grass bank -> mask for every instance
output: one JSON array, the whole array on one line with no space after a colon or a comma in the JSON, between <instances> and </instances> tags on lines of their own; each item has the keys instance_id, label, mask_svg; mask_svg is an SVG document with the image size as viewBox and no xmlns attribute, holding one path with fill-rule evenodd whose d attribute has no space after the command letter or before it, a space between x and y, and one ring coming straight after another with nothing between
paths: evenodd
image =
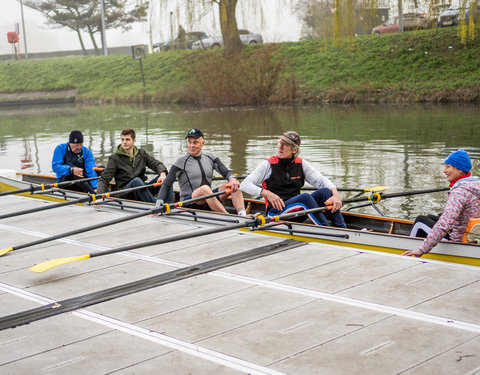
<instances>
[{"instance_id":1,"label":"grass bank","mask_svg":"<svg viewBox=\"0 0 480 375\"><path fill-rule=\"evenodd\" d=\"M10 93L77 89L77 100L93 102L126 102L195 103L208 106L227 105L239 105L298 102L304 104L313 104L325 102L358 103L401 102L480 102L480 38L462 45L455 27L375 36L360 36L338 45L318 40L249 47L236 59L223 56L221 51L174 51L149 55L143 61L145 88L142 83L139 62L126 55L12 61L0 63L0 93Z\"/></svg>"}]
</instances>

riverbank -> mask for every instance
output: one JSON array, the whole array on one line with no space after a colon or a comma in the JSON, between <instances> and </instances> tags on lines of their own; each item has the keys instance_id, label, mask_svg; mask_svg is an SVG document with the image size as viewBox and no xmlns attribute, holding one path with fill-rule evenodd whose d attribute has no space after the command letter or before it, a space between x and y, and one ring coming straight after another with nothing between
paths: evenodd
<instances>
[{"instance_id":1,"label":"riverbank","mask_svg":"<svg viewBox=\"0 0 480 375\"><path fill-rule=\"evenodd\" d=\"M373 36L360 36L339 44L328 43L318 40L249 47L236 59L222 56L222 51L175 51L151 54L142 60L145 83L143 87L139 62L130 56L84 57L0 62L0 93L9 94L41 91L49 93L66 90L77 90L76 101L106 103L181 103L208 106L284 103L315 104L329 102L333 103L456 102L480 102L480 38L462 45L456 27Z\"/></svg>"}]
</instances>

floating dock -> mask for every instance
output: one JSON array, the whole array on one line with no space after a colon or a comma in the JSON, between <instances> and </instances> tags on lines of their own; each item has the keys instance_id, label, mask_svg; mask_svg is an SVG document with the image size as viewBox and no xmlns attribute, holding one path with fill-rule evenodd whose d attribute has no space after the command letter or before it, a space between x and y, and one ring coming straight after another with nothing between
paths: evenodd
<instances>
[{"instance_id":1,"label":"floating dock","mask_svg":"<svg viewBox=\"0 0 480 375\"><path fill-rule=\"evenodd\" d=\"M215 227L212 223L194 222L172 216L147 217L27 248L12 251L0 258L0 374L343 374L476 374L480 372L480 267L402 257L390 254L295 240L236 230L132 250L70 263L42 273L29 271L31 266L50 259L93 253L145 241ZM118 209L74 205L0 220L0 249L132 214ZM0 197L1 214L53 203L21 196Z\"/></svg>"}]
</instances>

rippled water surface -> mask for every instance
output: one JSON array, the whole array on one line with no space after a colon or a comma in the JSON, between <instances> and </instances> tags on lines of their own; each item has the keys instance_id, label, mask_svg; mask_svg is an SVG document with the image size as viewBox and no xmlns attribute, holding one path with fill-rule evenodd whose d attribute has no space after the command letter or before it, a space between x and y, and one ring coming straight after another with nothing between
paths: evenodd
<instances>
[{"instance_id":1,"label":"rippled water surface","mask_svg":"<svg viewBox=\"0 0 480 375\"><path fill-rule=\"evenodd\" d=\"M340 188L365 188L384 184L391 188L386 192L394 192L446 187L442 164L448 153L459 148L465 148L477 165L480 158L480 110L478 106L330 106L314 108L278 108L202 110L180 107L98 106L76 106L55 107L0 108L0 169L13 169L34 173L51 174L51 159L54 147L59 143L66 142L70 131L77 128L84 133L85 145L92 149L99 165L105 164L114 147L118 144L121 129L131 127L137 130L137 144L151 152L168 166L181 154L185 152L185 135L190 128L197 127L204 131L207 142L205 148L215 152L235 173L244 174L252 170L263 158L275 154L278 135L286 130L296 130L302 137L301 156L310 161ZM413 219L417 214L442 211L446 193L433 194L385 200L379 206L386 215ZM362 212L375 213L371 208L363 208ZM479 175L478 166L474 169L475 174ZM352 195L348 193L342 193L345 198Z\"/></svg>"}]
</instances>

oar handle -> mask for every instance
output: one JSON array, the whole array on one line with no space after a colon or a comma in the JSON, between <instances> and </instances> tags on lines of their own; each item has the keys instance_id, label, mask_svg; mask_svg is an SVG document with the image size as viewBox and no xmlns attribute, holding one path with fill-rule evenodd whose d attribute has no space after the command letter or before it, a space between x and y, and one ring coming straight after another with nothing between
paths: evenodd
<instances>
[{"instance_id":1,"label":"oar handle","mask_svg":"<svg viewBox=\"0 0 480 375\"><path fill-rule=\"evenodd\" d=\"M232 190L228 189L224 190L226 191L220 191L216 192L206 195L189 199L187 200L181 201L173 204L165 203L161 206L157 207L153 209L155 214L158 213L168 213L170 212L172 208L177 208L194 203L200 201L219 196L225 194L230 194ZM227 187L231 187L230 183L225 185Z\"/></svg>"}]
</instances>

